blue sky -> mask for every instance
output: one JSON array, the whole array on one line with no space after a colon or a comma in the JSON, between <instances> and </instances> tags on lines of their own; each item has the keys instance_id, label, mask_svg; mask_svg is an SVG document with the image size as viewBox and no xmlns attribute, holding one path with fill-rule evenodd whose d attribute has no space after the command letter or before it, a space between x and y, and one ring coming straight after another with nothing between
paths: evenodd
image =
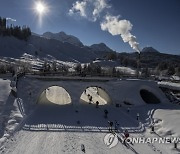
<instances>
[{"instance_id":1,"label":"blue sky","mask_svg":"<svg viewBox=\"0 0 180 154\"><path fill-rule=\"evenodd\" d=\"M44 2L49 11L42 15L42 25L39 24L39 17L37 13L34 9L36 0L0 0L0 17L8 17L18 20L15 22L9 21L9 24L12 23L16 25L28 25L32 31L36 33L41 34L46 31L57 32L63 31L69 34L73 35L77 37L86 45L90 45L96 43L104 42L111 48L119 52L132 52L133 50L128 43L124 43L122 39L119 35L112 36L108 31L109 30L103 31L100 25L104 20L106 15L109 14L112 16L116 16L120 15L119 20L125 19L131 22L133 26L131 31L130 31L132 35L136 36L140 48L151 46L155 48L161 52L173 54L180 54L180 9L180 0L106 0L107 5L110 6L100 11L95 21L92 21L92 17L91 15L94 8L88 4L86 10L87 16L85 17L81 16L78 10L74 10L73 14L69 15L69 11L75 4L76 0L43 0L43 4ZM86 1L91 2L94 0L79 0L79 2Z\"/></svg>"}]
</instances>

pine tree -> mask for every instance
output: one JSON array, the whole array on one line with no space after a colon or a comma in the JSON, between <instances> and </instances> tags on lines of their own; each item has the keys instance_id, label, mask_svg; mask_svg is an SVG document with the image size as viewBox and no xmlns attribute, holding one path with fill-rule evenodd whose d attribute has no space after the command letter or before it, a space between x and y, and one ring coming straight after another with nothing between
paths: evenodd
<instances>
[{"instance_id":1,"label":"pine tree","mask_svg":"<svg viewBox=\"0 0 180 154\"><path fill-rule=\"evenodd\" d=\"M82 69L81 64L77 64L77 66L75 68L76 72L81 73Z\"/></svg>"}]
</instances>

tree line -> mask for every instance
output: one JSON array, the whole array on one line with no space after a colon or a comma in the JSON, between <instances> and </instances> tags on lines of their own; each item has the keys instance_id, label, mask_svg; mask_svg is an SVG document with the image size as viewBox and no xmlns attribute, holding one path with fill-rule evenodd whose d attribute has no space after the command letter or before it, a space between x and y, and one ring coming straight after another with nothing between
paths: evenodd
<instances>
[{"instance_id":1,"label":"tree line","mask_svg":"<svg viewBox=\"0 0 180 154\"><path fill-rule=\"evenodd\" d=\"M28 37L31 36L31 29L27 26L15 26L11 24L10 26L7 25L7 21L6 18L1 18L0 16L0 36L13 36L21 40L23 40L27 41Z\"/></svg>"},{"instance_id":2,"label":"tree line","mask_svg":"<svg viewBox=\"0 0 180 154\"><path fill-rule=\"evenodd\" d=\"M173 56L165 54L159 53L141 53L140 61L139 66L141 70L142 74L144 74L144 76L148 76L152 73L153 74L170 76L172 75L176 75L180 76L180 64L178 58L178 56ZM121 53L111 52L109 53L108 53L103 57L107 60L111 60L118 61L121 66L130 67L137 69L138 65L138 54L136 53Z\"/></svg>"}]
</instances>

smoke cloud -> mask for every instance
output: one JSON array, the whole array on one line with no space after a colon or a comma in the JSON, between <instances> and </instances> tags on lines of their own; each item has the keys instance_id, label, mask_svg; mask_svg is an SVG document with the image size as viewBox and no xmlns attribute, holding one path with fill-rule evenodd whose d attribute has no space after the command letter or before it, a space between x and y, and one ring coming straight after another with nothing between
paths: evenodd
<instances>
[{"instance_id":1,"label":"smoke cloud","mask_svg":"<svg viewBox=\"0 0 180 154\"><path fill-rule=\"evenodd\" d=\"M119 35L122 37L123 41L129 43L130 46L136 51L140 53L139 44L136 40L136 38L135 36L131 34L131 31L133 26L130 21L123 19L125 20L121 20L120 17L121 16L113 16L108 13L104 18L104 19L100 24L101 28L103 31L107 31L113 35ZM100 16L105 9L108 9L112 6L107 3L107 0L84 0L80 1L76 1L75 4L74 2L72 7L69 11L69 15L80 15L80 16L93 22L97 21L97 19L101 17L102 16Z\"/></svg>"},{"instance_id":2,"label":"smoke cloud","mask_svg":"<svg viewBox=\"0 0 180 154\"><path fill-rule=\"evenodd\" d=\"M107 31L113 35L113 36L118 35L120 35L122 38L124 42L128 42L131 47L132 48L138 52L140 53L140 50L138 46L140 44L136 41L136 37L133 35L132 35L130 31L131 31L133 26L130 22L131 21L125 20L120 20L120 16L118 16L106 15L103 22L101 22L100 26L103 31Z\"/></svg>"},{"instance_id":3,"label":"smoke cloud","mask_svg":"<svg viewBox=\"0 0 180 154\"><path fill-rule=\"evenodd\" d=\"M82 1L76 1L75 4L74 2L72 7L69 11L69 15L74 15L78 14L82 17L94 22L100 17L100 14L105 10L103 9L110 8L110 5L107 4L106 0L84 0Z\"/></svg>"},{"instance_id":4,"label":"smoke cloud","mask_svg":"<svg viewBox=\"0 0 180 154\"><path fill-rule=\"evenodd\" d=\"M94 3L95 8L94 8L93 12L93 16L95 20L96 21L99 16L100 18L100 14L104 9L108 8L112 7L111 6L107 4L108 3L104 0L96 0Z\"/></svg>"},{"instance_id":5,"label":"smoke cloud","mask_svg":"<svg viewBox=\"0 0 180 154\"><path fill-rule=\"evenodd\" d=\"M10 20L11 21L16 22L16 19L8 18L6 18L6 20Z\"/></svg>"}]
</instances>

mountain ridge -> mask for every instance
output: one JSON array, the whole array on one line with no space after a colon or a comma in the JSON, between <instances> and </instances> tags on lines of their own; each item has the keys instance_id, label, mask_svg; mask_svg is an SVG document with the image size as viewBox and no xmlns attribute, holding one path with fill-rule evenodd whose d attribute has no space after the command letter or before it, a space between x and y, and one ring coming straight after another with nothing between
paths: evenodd
<instances>
[{"instance_id":1,"label":"mountain ridge","mask_svg":"<svg viewBox=\"0 0 180 154\"><path fill-rule=\"evenodd\" d=\"M93 49L87 46L80 46L74 45L68 42L58 41L60 40L54 39L49 39L45 37L36 35L37 34L32 34L27 41L20 40L14 37L10 36L0 36L0 49L1 53L0 56L3 57L7 57L18 58L24 54L25 53L27 53L33 55L37 54L38 56L43 57L47 57L49 54L57 59L64 61L89 62L97 58L102 58L105 53L106 52L102 51L97 54L93 51Z\"/></svg>"},{"instance_id":2,"label":"mountain ridge","mask_svg":"<svg viewBox=\"0 0 180 154\"><path fill-rule=\"evenodd\" d=\"M82 47L83 46L84 46L82 42L76 37L72 35L69 35L62 31L57 33L47 32L43 33L41 36L51 39L55 39L61 41L61 42L65 42L78 46Z\"/></svg>"},{"instance_id":3,"label":"mountain ridge","mask_svg":"<svg viewBox=\"0 0 180 154\"><path fill-rule=\"evenodd\" d=\"M118 53L109 48L106 44L102 43L92 44L94 45L89 46L85 46L82 44L80 45L69 42L70 38L69 40L65 39L65 41L64 41L61 36L61 40L56 39L47 37L43 35L40 35L33 33L32 34L27 41L20 40L12 36L0 36L0 52L1 50L0 56L3 57L8 57L17 58L21 56L25 53L38 56L41 57L47 57L51 56L56 58L56 59L64 61L81 62L81 63L86 62L90 62L98 58L102 58L103 59L105 58L107 54L114 54L120 56L128 57L129 58L136 59L136 57L137 53ZM178 62L180 63L177 57L180 57L180 56L162 53L152 47L145 47L142 51L140 56L143 63L143 60L146 64L148 62L154 66L160 61L173 61ZM67 36L72 38L73 40L75 37L78 41L77 44L80 40L74 36L65 34L67 33L61 32L60 32L56 34L64 35L68 35Z\"/></svg>"}]
</instances>

